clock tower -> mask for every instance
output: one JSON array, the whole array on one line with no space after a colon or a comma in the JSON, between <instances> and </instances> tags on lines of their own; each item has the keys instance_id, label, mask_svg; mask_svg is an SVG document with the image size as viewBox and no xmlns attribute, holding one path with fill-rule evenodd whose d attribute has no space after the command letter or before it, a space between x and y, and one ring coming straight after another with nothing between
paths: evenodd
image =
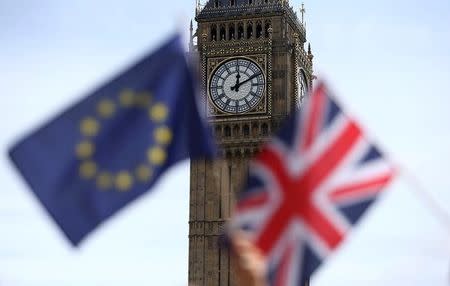
<instances>
[{"instance_id":1,"label":"clock tower","mask_svg":"<svg viewBox=\"0 0 450 286\"><path fill-rule=\"evenodd\" d=\"M213 161L200 160L191 163L190 188L189 257L189 284L195 286L235 286L233 266L228 250L218 248L218 241L235 202L235 197L247 175L249 159L259 151L260 147L279 126L284 118L293 110L299 107L307 92L312 86L313 76L312 63L313 57L310 47L306 48L306 32L303 20L304 11L303 4L299 11L301 15L297 15L287 0L209 0L204 6L197 2L196 13L197 27L195 33L191 24L191 35L190 52L196 55L199 61L198 67L202 86L202 103L209 122L212 124L222 159Z\"/></svg>"}]
</instances>

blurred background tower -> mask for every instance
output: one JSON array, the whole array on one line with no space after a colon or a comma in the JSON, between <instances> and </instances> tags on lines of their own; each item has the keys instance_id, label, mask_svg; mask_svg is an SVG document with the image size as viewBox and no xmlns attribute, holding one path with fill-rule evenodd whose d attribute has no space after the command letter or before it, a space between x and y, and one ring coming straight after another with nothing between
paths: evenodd
<instances>
[{"instance_id":1,"label":"blurred background tower","mask_svg":"<svg viewBox=\"0 0 450 286\"><path fill-rule=\"evenodd\" d=\"M203 103L209 121L213 127L223 160L211 162L207 161L191 162L190 189L189 254L189 284L197 286L209 286L216 285L225 286L234 285L233 266L230 261L228 251L218 248L219 236L232 211L236 194L240 189L248 170L248 160L258 152L260 147L279 126L284 118L294 109L300 106L308 90L312 87L313 75L313 57L310 46L306 46L306 33L304 19L305 8L301 6L298 15L290 5L288 0L209 0L203 6L200 2L196 3L196 29L191 25L190 53L198 58L198 67L201 78Z\"/></svg>"}]
</instances>

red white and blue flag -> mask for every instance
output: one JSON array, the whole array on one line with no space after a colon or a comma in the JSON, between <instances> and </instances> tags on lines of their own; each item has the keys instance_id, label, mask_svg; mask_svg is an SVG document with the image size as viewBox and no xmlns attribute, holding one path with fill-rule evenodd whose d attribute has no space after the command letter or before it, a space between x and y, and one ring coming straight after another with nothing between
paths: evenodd
<instances>
[{"instance_id":1,"label":"red white and blue flag","mask_svg":"<svg viewBox=\"0 0 450 286\"><path fill-rule=\"evenodd\" d=\"M329 96L329 92L324 84L319 84L304 106L288 120L283 128L251 163L247 186L240 196L231 224L232 229L245 229L249 234L251 239L262 251L268 261L270 286L296 285L303 286L322 261L341 243L347 233L390 181L394 178L394 168L371 142L367 140L358 124L343 113L334 100Z\"/></svg>"}]
</instances>

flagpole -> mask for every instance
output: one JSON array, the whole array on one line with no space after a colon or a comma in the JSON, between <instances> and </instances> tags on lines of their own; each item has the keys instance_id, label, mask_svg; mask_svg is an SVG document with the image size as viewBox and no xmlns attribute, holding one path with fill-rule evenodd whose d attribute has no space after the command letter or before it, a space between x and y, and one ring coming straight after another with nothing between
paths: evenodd
<instances>
[{"instance_id":1,"label":"flagpole","mask_svg":"<svg viewBox=\"0 0 450 286\"><path fill-rule=\"evenodd\" d=\"M398 165L399 167L399 171L408 179L410 183L413 187L414 192L423 204L430 209L431 213L435 216L435 218L441 222L448 232L450 232L450 214L438 203L430 192L426 189L422 183L417 177L417 176L408 169L402 165Z\"/></svg>"}]
</instances>

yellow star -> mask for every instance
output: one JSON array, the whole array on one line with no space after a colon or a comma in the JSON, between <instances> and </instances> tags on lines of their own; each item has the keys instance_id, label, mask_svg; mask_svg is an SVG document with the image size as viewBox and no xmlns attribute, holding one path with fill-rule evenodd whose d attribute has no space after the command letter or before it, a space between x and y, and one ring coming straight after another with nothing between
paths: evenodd
<instances>
[{"instance_id":1,"label":"yellow star","mask_svg":"<svg viewBox=\"0 0 450 286\"><path fill-rule=\"evenodd\" d=\"M171 131L168 127L158 127L154 132L154 137L157 143L164 145L166 145L170 143L172 141L173 135Z\"/></svg>"},{"instance_id":2,"label":"yellow star","mask_svg":"<svg viewBox=\"0 0 450 286\"><path fill-rule=\"evenodd\" d=\"M135 95L133 91L128 89L123 91L122 91L120 95L119 96L119 100L120 104L124 107L129 107L133 105L134 101L134 97Z\"/></svg>"},{"instance_id":3,"label":"yellow star","mask_svg":"<svg viewBox=\"0 0 450 286\"><path fill-rule=\"evenodd\" d=\"M81 121L80 128L81 133L86 136L95 136L98 134L100 127L100 126L99 122L95 119L91 117L86 117Z\"/></svg>"},{"instance_id":4,"label":"yellow star","mask_svg":"<svg viewBox=\"0 0 450 286\"><path fill-rule=\"evenodd\" d=\"M141 182L148 182L152 176L153 172L152 171L148 166L144 165L140 165L136 170L136 175L137 179Z\"/></svg>"},{"instance_id":5,"label":"yellow star","mask_svg":"<svg viewBox=\"0 0 450 286\"><path fill-rule=\"evenodd\" d=\"M151 119L157 122L161 122L167 119L168 113L168 108L163 104L159 103L150 108L149 113Z\"/></svg>"},{"instance_id":6,"label":"yellow star","mask_svg":"<svg viewBox=\"0 0 450 286\"><path fill-rule=\"evenodd\" d=\"M113 179L111 174L107 172L101 172L97 177L96 183L98 188L101 190L107 190L111 188L113 184Z\"/></svg>"},{"instance_id":7,"label":"yellow star","mask_svg":"<svg viewBox=\"0 0 450 286\"><path fill-rule=\"evenodd\" d=\"M122 192L125 192L130 190L133 184L133 179L129 172L123 171L116 176L115 181L115 185L118 190Z\"/></svg>"},{"instance_id":8,"label":"yellow star","mask_svg":"<svg viewBox=\"0 0 450 286\"><path fill-rule=\"evenodd\" d=\"M97 107L97 110L100 116L104 118L110 118L114 113L116 109L115 105L113 101L108 99L101 100Z\"/></svg>"},{"instance_id":9,"label":"yellow star","mask_svg":"<svg viewBox=\"0 0 450 286\"><path fill-rule=\"evenodd\" d=\"M79 159L86 159L92 156L95 150L95 147L91 142L87 141L83 141L76 146L76 153Z\"/></svg>"},{"instance_id":10,"label":"yellow star","mask_svg":"<svg viewBox=\"0 0 450 286\"><path fill-rule=\"evenodd\" d=\"M80 171L80 176L85 179L92 179L95 175L97 171L97 166L94 162L90 161L86 161L82 163L81 162L79 173Z\"/></svg>"},{"instance_id":11,"label":"yellow star","mask_svg":"<svg viewBox=\"0 0 450 286\"><path fill-rule=\"evenodd\" d=\"M150 148L147 154L149 162L155 165L163 165L167 157L165 150L160 147L152 147L154 148Z\"/></svg>"},{"instance_id":12,"label":"yellow star","mask_svg":"<svg viewBox=\"0 0 450 286\"><path fill-rule=\"evenodd\" d=\"M146 92L142 92L138 94L137 95L135 101L136 101L136 105L140 107L146 108L150 105L152 98L152 97L151 93Z\"/></svg>"}]
</instances>

